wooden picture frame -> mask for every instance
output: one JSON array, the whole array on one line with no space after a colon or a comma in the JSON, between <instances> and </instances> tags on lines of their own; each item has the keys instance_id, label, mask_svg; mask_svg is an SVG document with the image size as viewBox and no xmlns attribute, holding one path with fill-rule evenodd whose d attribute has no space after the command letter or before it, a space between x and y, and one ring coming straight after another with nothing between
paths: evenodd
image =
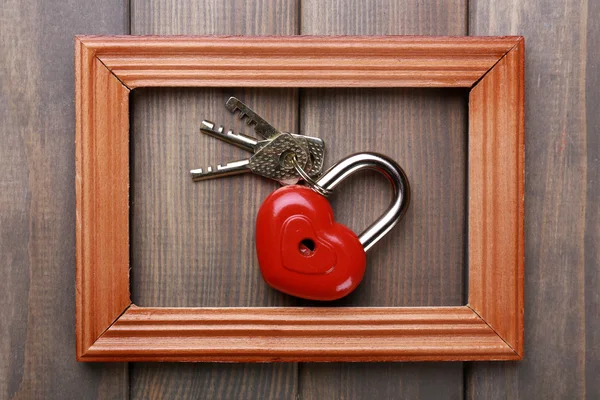
<instances>
[{"instance_id":1,"label":"wooden picture frame","mask_svg":"<svg viewBox=\"0 0 600 400\"><path fill-rule=\"evenodd\" d=\"M524 40L520 37L123 37L81 36L75 39L76 102L76 242L77 260L76 287L76 337L78 361L405 361L428 360L515 360L523 358L524 196ZM468 188L468 304L452 307L348 308L139 308L130 301L129 276L129 92L134 88L151 86L267 87L469 87Z\"/></svg>"}]
</instances>

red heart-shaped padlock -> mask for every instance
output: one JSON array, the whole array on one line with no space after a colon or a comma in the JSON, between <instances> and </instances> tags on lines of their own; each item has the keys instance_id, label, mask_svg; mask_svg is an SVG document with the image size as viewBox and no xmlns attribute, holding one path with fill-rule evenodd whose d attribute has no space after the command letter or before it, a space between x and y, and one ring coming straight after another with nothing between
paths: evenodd
<instances>
[{"instance_id":1,"label":"red heart-shaped padlock","mask_svg":"<svg viewBox=\"0 0 600 400\"><path fill-rule=\"evenodd\" d=\"M256 245L258 260L264 280L275 289L294 296L316 300L336 300L352 292L362 280L366 265L366 253L357 235L344 225L335 222L332 208L326 198L304 186L294 185L281 188L272 193L263 203L258 213L256 224Z\"/></svg>"}]
</instances>

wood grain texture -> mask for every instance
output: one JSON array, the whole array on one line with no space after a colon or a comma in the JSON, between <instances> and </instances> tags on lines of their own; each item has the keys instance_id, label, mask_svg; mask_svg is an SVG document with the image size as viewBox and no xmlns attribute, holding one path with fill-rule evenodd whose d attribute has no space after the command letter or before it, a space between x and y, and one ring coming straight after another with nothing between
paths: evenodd
<instances>
[{"instance_id":1,"label":"wood grain texture","mask_svg":"<svg viewBox=\"0 0 600 400\"><path fill-rule=\"evenodd\" d=\"M295 90L285 89L258 90L254 89L221 90L200 88L178 89L137 89L132 96L133 155L132 240L132 301L141 306L188 307L211 307L293 305L296 301L291 297L271 289L263 283L255 253L254 242L254 224L260 203L279 185L275 182L249 175L196 183L191 180L188 170L248 157L249 153L198 132L203 118L218 121L228 128L248 133L252 130L223 107L224 103L232 94L242 98L273 123L291 129L297 118Z\"/></svg>"},{"instance_id":2,"label":"wood grain texture","mask_svg":"<svg viewBox=\"0 0 600 400\"><path fill-rule=\"evenodd\" d=\"M2 88L0 104L0 170L0 269L3 275L0 284L0 399L112 399L125 397L128 391L127 364L108 364L84 365L76 362L75 353L75 179L73 37L77 33L118 34L126 33L126 6L122 1L90 2L71 0L62 2L16 1L8 0L0 5L0 79Z\"/></svg>"},{"instance_id":3,"label":"wood grain texture","mask_svg":"<svg viewBox=\"0 0 600 400\"><path fill-rule=\"evenodd\" d=\"M76 71L77 261L77 321L78 359L84 361L111 360L168 360L195 361L344 360L486 360L519 358L522 351L522 304L523 204L523 45L518 42L472 90L469 114L474 135L471 150L473 161L469 167L469 262L473 270L469 300L479 319L489 313L488 334L500 334L492 340L503 345L498 352L481 351L486 347L473 337L463 343L454 338L451 327L445 329L449 332L434 340L430 338L428 329L416 330L409 340L394 340L394 331L386 324L378 325L377 337L349 340L343 331L332 329L321 335L314 327L314 341L305 348L299 340L279 340L279 347L269 352L264 343L270 343L285 326L285 321L275 320L265 336L263 344L245 346L230 340L186 337L187 328L177 329L177 321L169 326L172 336L155 335L145 328L139 338L134 327L122 335L112 335L122 312L129 305L128 244L129 141L128 101L129 89L97 58L98 47L79 36L76 40ZM170 210L176 208L167 200L168 207L161 212L169 217L158 229L172 225L175 236L189 237L188 232L177 229L186 224L173 220ZM106 38L99 42L118 44L121 56L126 58L138 48L135 40L123 47L121 38ZM167 160L156 168L164 176L165 166L175 165L183 181L189 170ZM346 47L363 40L355 35L340 43ZM306 309L306 315L318 319L323 309ZM316 60L329 57L321 49L313 54ZM171 195L171 179L167 178L165 194ZM261 311L247 307L244 312L251 316ZM225 325L231 324L225 312L219 316ZM496 148L503 154L502 161L497 161ZM281 47L285 47L290 38L281 38ZM251 329L242 336L247 339L253 337ZM500 232L489 240L488 231ZM141 168L146 181L149 168ZM262 80L277 79L266 73ZM170 242L158 234L159 243ZM346 342L348 346L336 347L339 341ZM376 314L378 308L362 310ZM319 76L316 69L307 76ZM393 135L395 144L403 140ZM352 112L353 121L360 116ZM510 183L497 183L503 178ZM222 273L222 263L216 267ZM374 201L367 201L371 209Z\"/></svg>"},{"instance_id":4,"label":"wood grain texture","mask_svg":"<svg viewBox=\"0 0 600 400\"><path fill-rule=\"evenodd\" d=\"M315 314L314 308L182 308L140 308L132 305L86 352L87 361L262 361L376 361L484 359L504 360L517 358L514 351L478 316L469 307L407 308L323 308Z\"/></svg>"},{"instance_id":5,"label":"wood grain texture","mask_svg":"<svg viewBox=\"0 0 600 400\"><path fill-rule=\"evenodd\" d=\"M154 399L172 398L215 399L232 399L253 400L276 399L294 399L296 383L296 363L263 364L247 363L226 364L222 363L179 363L175 364L165 363L134 363L135 378L130 381L131 398ZM143 374L136 372L144 370Z\"/></svg>"},{"instance_id":6,"label":"wood grain texture","mask_svg":"<svg viewBox=\"0 0 600 400\"><path fill-rule=\"evenodd\" d=\"M460 373L462 363L457 363L453 371L449 371L449 363L424 362L420 363L320 363L300 364L300 376L304 376L300 388L300 399L350 399L354 400L373 399L462 399L463 389Z\"/></svg>"},{"instance_id":7,"label":"wood grain texture","mask_svg":"<svg viewBox=\"0 0 600 400\"><path fill-rule=\"evenodd\" d=\"M524 203L524 42L521 42L505 55L487 75L469 92L469 144L468 148L469 172L468 230L469 304L518 354L523 354L523 304L524 230L523 223Z\"/></svg>"},{"instance_id":8,"label":"wood grain texture","mask_svg":"<svg viewBox=\"0 0 600 400\"><path fill-rule=\"evenodd\" d=\"M131 34L136 35L282 35L293 35L298 33L298 17L297 10L300 3L296 0L254 0L250 1L228 0L216 1L212 0L190 0L174 2L167 2L159 0L132 0L130 20L131 24Z\"/></svg>"},{"instance_id":9,"label":"wood grain texture","mask_svg":"<svg viewBox=\"0 0 600 400\"><path fill-rule=\"evenodd\" d=\"M398 228L402 233L392 232L370 252L365 280L348 301L347 305L358 305L365 302L374 305L464 305L463 289L466 183L466 93L457 90L363 89L307 89L301 91L301 132L307 134L317 131L331 142L328 163L354 151L378 150L395 158L408 173L413 194L409 211ZM301 399L361 399L384 398L461 399L463 390L462 363L440 365L391 363L373 364L324 364L310 363L299 366L299 390ZM335 35L353 34L368 35L404 34L423 35L466 35L466 1L340 1L326 2L303 0L302 5L302 34ZM385 208L389 192L387 182L368 172L347 181L332 202L338 219L357 231L365 226ZM356 205L360 212L353 212Z\"/></svg>"},{"instance_id":10,"label":"wood grain texture","mask_svg":"<svg viewBox=\"0 0 600 400\"><path fill-rule=\"evenodd\" d=\"M503 364L472 363L467 372L467 397L476 399L585 398L600 398L598 376L598 334L600 326L598 287L599 217L598 159L600 115L597 111L600 94L598 79L600 53L598 44L600 9L597 1L554 2L544 1L516 2L510 1L497 1L492 3L471 2L470 25L472 34L523 34L527 43L526 70L526 106L525 277L525 357L522 362Z\"/></svg>"},{"instance_id":11,"label":"wood grain texture","mask_svg":"<svg viewBox=\"0 0 600 400\"><path fill-rule=\"evenodd\" d=\"M585 284L585 359L585 392L591 398L600 396L600 382L597 378L597 373L600 369L600 298L597 294L600 287L600 158L600 113L596 112L600 99L600 33L600 24L595 22L600 15L600 2L588 2L588 8L587 12L588 20L586 36L586 53L585 57L586 67L586 158L589 165L586 169L586 205L584 243Z\"/></svg>"},{"instance_id":12,"label":"wood grain texture","mask_svg":"<svg viewBox=\"0 0 600 400\"><path fill-rule=\"evenodd\" d=\"M0 132L0 187L0 260L5 273L0 281L0 333L0 365L0 398L123 398L127 396L126 366L110 364L83 365L74 363L74 289L64 282L74 282L74 194L73 119L72 35L78 33L124 33L127 23L125 3L112 1L99 3L74 1L60 2L5 1L0 9L3 63L1 67L3 92L0 113L5 129ZM599 101L598 1L576 2L537 1L519 2L498 1L490 5L471 1L471 24L473 34L526 34L528 44L527 83L527 306L526 360L519 363L467 363L468 398L598 398L598 339L599 325L598 268L599 237L598 164ZM443 363L409 364L326 364L311 364L314 377L303 381L307 398L392 398L404 395L408 398L462 398L461 392L445 390L450 374ZM157 398L169 392L175 397L240 398L292 398L293 379L277 380L276 390L264 391L263 380L248 381L253 365L201 364L197 365L143 364L154 371L132 382L132 394L145 398ZM267 18L283 21L290 16L288 10L243 8L237 13L225 12L229 2L212 2L204 9L191 2L178 2L177 6L157 1L146 7L145 23L158 33L170 33L186 20L191 33L202 33L203 28L244 30L247 26L264 25ZM326 14L329 22L320 29L342 34L345 28L335 21L350 19L357 29L368 33L376 21L380 33L394 32L415 20L433 21L415 34L427 34L427 28L441 32L456 14L415 3L401 11L379 0L353 14L354 4L339 2ZM390 12L403 20L382 24ZM320 23L319 19L304 19L303 24Z\"/></svg>"},{"instance_id":13,"label":"wood grain texture","mask_svg":"<svg viewBox=\"0 0 600 400\"><path fill-rule=\"evenodd\" d=\"M96 57L76 40L75 72L76 76L76 183L77 213L76 217L77 267L76 279L77 301L76 307L77 351L78 358L83 356L85 352L130 304L129 285L129 124L128 102L129 89L123 86Z\"/></svg>"},{"instance_id":14,"label":"wood grain texture","mask_svg":"<svg viewBox=\"0 0 600 400\"><path fill-rule=\"evenodd\" d=\"M496 38L443 37L430 38L424 36L404 37L383 36L358 37L350 43L346 37L317 37L290 38L283 43L276 37L126 37L105 41L100 37L81 38L87 46L97 52L99 58L128 88L177 86L214 87L429 87L471 87L504 54L515 45L516 37ZM127 49L127 56L123 56L123 49Z\"/></svg>"},{"instance_id":15,"label":"wood grain texture","mask_svg":"<svg viewBox=\"0 0 600 400\"><path fill-rule=\"evenodd\" d=\"M232 90L191 88L187 89L144 89L132 91L132 149L133 153L132 196L132 290L133 300L138 304L156 306L260 306L293 304L292 299L265 287L258 272L251 235L254 218L260 203L277 185L255 177L238 177L194 184L187 173L190 168L247 157L245 152L201 134L198 127L202 119L210 119L229 128L248 132L246 127L222 107L229 95L236 95L246 100L277 126L293 130L297 125L297 89L236 89ZM134 399L191 398L230 399L292 399L296 397L297 367L295 363L261 364L166 364L134 363L130 370L130 397ZM131 26L133 34L188 35L292 35L298 32L297 1L281 0L226 1L192 0L174 2L133 0L131 4ZM230 242L232 251L222 252L222 241Z\"/></svg>"},{"instance_id":16,"label":"wood grain texture","mask_svg":"<svg viewBox=\"0 0 600 400\"><path fill-rule=\"evenodd\" d=\"M388 155L397 161L407 173L411 186L411 205L401 223L367 253L368 265L363 282L354 292L333 304L351 306L423 306L464 305L466 301L463 293L465 219L466 151L466 91L447 89L309 89L302 89L301 96L302 133L322 137L328 146L326 166L350 154L363 151L373 151ZM335 219L359 233L385 211L392 195L388 181L377 172L365 171L346 180L329 199L335 211ZM305 305L318 305L319 302L301 301Z\"/></svg>"}]
</instances>

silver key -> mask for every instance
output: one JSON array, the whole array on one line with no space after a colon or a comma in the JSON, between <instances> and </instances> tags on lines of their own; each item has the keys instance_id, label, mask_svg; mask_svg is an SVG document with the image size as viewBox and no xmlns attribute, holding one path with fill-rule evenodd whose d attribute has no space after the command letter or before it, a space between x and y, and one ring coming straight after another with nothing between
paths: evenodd
<instances>
[{"instance_id":1,"label":"silver key","mask_svg":"<svg viewBox=\"0 0 600 400\"><path fill-rule=\"evenodd\" d=\"M239 115L242 120L245 116L247 118L246 123L248 125L254 124L254 131L265 139L271 139L280 134L281 132L261 117L246 105L238 99L234 97L230 97L225 104L225 106L230 112L234 113L239 110Z\"/></svg>"},{"instance_id":2,"label":"silver key","mask_svg":"<svg viewBox=\"0 0 600 400\"><path fill-rule=\"evenodd\" d=\"M272 139L281 132L265 120L248 106L238 99L234 97L230 97L227 101L225 105L228 110L233 113L239 111L240 118L247 118L246 125L254 125L254 129L256 133L266 139ZM293 135L298 140L306 139L305 144L310 155L309 161L306 167L306 171L309 176L319 176L323 168L325 147L324 142L320 139L311 143L307 136L301 135Z\"/></svg>"},{"instance_id":3,"label":"silver key","mask_svg":"<svg viewBox=\"0 0 600 400\"><path fill-rule=\"evenodd\" d=\"M225 132L223 126L215 129L215 123L203 119L200 130L203 133L238 147L244 150L254 153L257 149L258 141L252 137L242 134L236 134L231 130Z\"/></svg>"},{"instance_id":4,"label":"silver key","mask_svg":"<svg viewBox=\"0 0 600 400\"><path fill-rule=\"evenodd\" d=\"M203 121L200 129L202 133L206 134L236 146L250 152L256 152L268 144L271 140L265 140L259 141L249 136L242 134L237 134L230 130L226 132L221 125L218 129L212 121ZM299 141L301 146L309 153L309 158L305 168L306 172L311 176L319 176L322 170L324 161L324 144L323 140L319 138L301 135L291 134L293 138Z\"/></svg>"},{"instance_id":5,"label":"silver key","mask_svg":"<svg viewBox=\"0 0 600 400\"><path fill-rule=\"evenodd\" d=\"M298 181L298 176L292 163L292 156L295 156L298 165L305 166L309 157L306 151L290 133L282 133L266 144L248 159L231 162L224 165L219 165L215 168L209 167L205 170L201 168L190 171L193 180L198 181L251 172L261 176L289 184L292 180Z\"/></svg>"},{"instance_id":6,"label":"silver key","mask_svg":"<svg viewBox=\"0 0 600 400\"><path fill-rule=\"evenodd\" d=\"M251 172L248 166L250 162L250 159L239 160L241 161L230 162L224 165L219 165L214 169L210 166L208 166L205 171L203 168L195 169L190 171L193 181L199 181L223 177L227 176L234 175L242 174L247 172Z\"/></svg>"}]
</instances>

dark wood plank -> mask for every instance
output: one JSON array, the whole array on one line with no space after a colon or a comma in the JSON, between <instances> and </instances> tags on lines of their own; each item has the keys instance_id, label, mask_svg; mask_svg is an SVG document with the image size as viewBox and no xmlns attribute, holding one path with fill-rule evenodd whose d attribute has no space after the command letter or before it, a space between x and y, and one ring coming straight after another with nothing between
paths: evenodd
<instances>
[{"instance_id":1,"label":"dark wood plank","mask_svg":"<svg viewBox=\"0 0 600 400\"><path fill-rule=\"evenodd\" d=\"M412 196L409 210L400 224L369 251L367 271L361 285L350 295L334 304L357 306L432 306L464 304L462 279L464 263L466 152L465 110L467 92L462 90L436 89L312 89L301 91L301 133L321 136L327 143L326 165L331 165L346 155L362 151L373 151L388 155L399 162L409 177ZM358 233L382 214L389 204L392 192L386 179L375 172L360 173L344 182L330 199L338 221L345 224Z\"/></svg>"},{"instance_id":2,"label":"dark wood plank","mask_svg":"<svg viewBox=\"0 0 600 400\"><path fill-rule=\"evenodd\" d=\"M600 398L600 381L597 377L600 366L600 297L598 293L600 286L600 151L600 115L597 111L600 101L600 24L597 20L600 16L600 2L588 2L587 20L586 51L586 141L587 152L586 156L588 164L586 171L586 183L587 189L584 243L585 265L585 341L586 351L585 366L586 394L588 398Z\"/></svg>"},{"instance_id":3,"label":"dark wood plank","mask_svg":"<svg viewBox=\"0 0 600 400\"><path fill-rule=\"evenodd\" d=\"M372 399L463 399L463 389L460 373L463 363L314 363L312 364L299 364L300 378L300 399L342 399L347 400Z\"/></svg>"},{"instance_id":4,"label":"dark wood plank","mask_svg":"<svg viewBox=\"0 0 600 400\"><path fill-rule=\"evenodd\" d=\"M367 272L361 287L339 304L390 306L463 304L463 279L465 234L466 122L466 92L451 90L382 89L309 89L300 91L300 133L323 136L329 146L326 161L328 165L345 155L360 151L378 151L392 156L404 167L410 179L413 195L410 209L402 223L369 252ZM365 399L370 398L462 398L462 363L430 364L302 364L299 368L299 396L306 399L329 398ZM394 34L457 35L466 34L466 1L444 2L345 1L325 2L312 0L302 2L302 34ZM386 180L373 173L362 173L343 184L332 200L337 219L359 232L381 213L388 204L390 193Z\"/></svg>"},{"instance_id":5,"label":"dark wood plank","mask_svg":"<svg viewBox=\"0 0 600 400\"><path fill-rule=\"evenodd\" d=\"M158 0L131 0L131 33L137 35L292 35L298 33L298 2L291 0L254 0L250 1L230 0L217 1L203 0L192 0L173 2L166 2Z\"/></svg>"},{"instance_id":6,"label":"dark wood plank","mask_svg":"<svg viewBox=\"0 0 600 400\"><path fill-rule=\"evenodd\" d=\"M0 16L2 96L0 112L3 128L0 132L0 261L3 273L0 288L0 398L7 399L53 398L57 399L94 398L124 398L128 393L126 364L103 364L89 365L77 363L75 356L75 154L74 144L75 114L74 105L74 34L122 34L127 32L127 7L123 1L92 2L72 1L60 3L10 0L3 3Z\"/></svg>"},{"instance_id":7,"label":"dark wood plank","mask_svg":"<svg viewBox=\"0 0 600 400\"><path fill-rule=\"evenodd\" d=\"M133 138L132 243L132 299L135 304L145 306L211 307L289 305L293 303L293 299L267 287L262 280L254 250L254 223L261 201L278 187L278 183L255 176L238 176L195 183L190 179L190 169L223 163L248 157L249 153L198 132L203 119L210 119L238 132L254 133L251 129L224 108L224 103L232 94L243 99L277 126L295 125L297 110L293 89L276 90L186 89L171 89L139 89L133 91L132 102L133 106L132 131Z\"/></svg>"},{"instance_id":8,"label":"dark wood plank","mask_svg":"<svg viewBox=\"0 0 600 400\"><path fill-rule=\"evenodd\" d=\"M499 1L492 4L471 1L470 18L471 35L524 35L526 48L526 136L525 255L525 360L515 363L472 363L467 370L467 397L472 398L502 398L519 399L542 398L600 398L598 382L598 333L600 329L598 286L599 219L598 144L599 119L597 110L600 99L598 72L600 54L598 21L600 12L597 2L580 1L557 4L539 1L521 2Z\"/></svg>"},{"instance_id":9,"label":"dark wood plank","mask_svg":"<svg viewBox=\"0 0 600 400\"><path fill-rule=\"evenodd\" d=\"M422 1L416 0L399 1L389 0L334 0L330 1L310 0L301 0L301 34L320 35L440 35L458 36L467 34L467 2L463 0L455 0L451 1L435 0Z\"/></svg>"},{"instance_id":10,"label":"dark wood plank","mask_svg":"<svg viewBox=\"0 0 600 400\"><path fill-rule=\"evenodd\" d=\"M189 176L189 169L245 158L247 153L199 133L200 123L204 118L248 134L254 133L222 106L230 95L238 96L279 127L291 130L297 126L297 90L199 89L142 89L133 93L132 141L133 145L132 286L133 299L136 304L158 306L260 306L293 304L294 300L266 287L260 277L254 249L253 230L256 213L261 202L278 184L252 176L241 176L193 184ZM239 399L295 398L297 364L131 364L131 398L184 398ZM133 34L296 34L298 29L296 2L275 0L218 2L198 0L168 4L158 1L133 1L131 26Z\"/></svg>"},{"instance_id":11,"label":"dark wood plank","mask_svg":"<svg viewBox=\"0 0 600 400\"><path fill-rule=\"evenodd\" d=\"M259 364L244 363L236 364L204 363L195 364L183 363L156 363L140 364L132 363L131 398L154 399L240 399L248 400L281 399L295 399L296 375L295 364L271 364L267 363Z\"/></svg>"}]
</instances>

